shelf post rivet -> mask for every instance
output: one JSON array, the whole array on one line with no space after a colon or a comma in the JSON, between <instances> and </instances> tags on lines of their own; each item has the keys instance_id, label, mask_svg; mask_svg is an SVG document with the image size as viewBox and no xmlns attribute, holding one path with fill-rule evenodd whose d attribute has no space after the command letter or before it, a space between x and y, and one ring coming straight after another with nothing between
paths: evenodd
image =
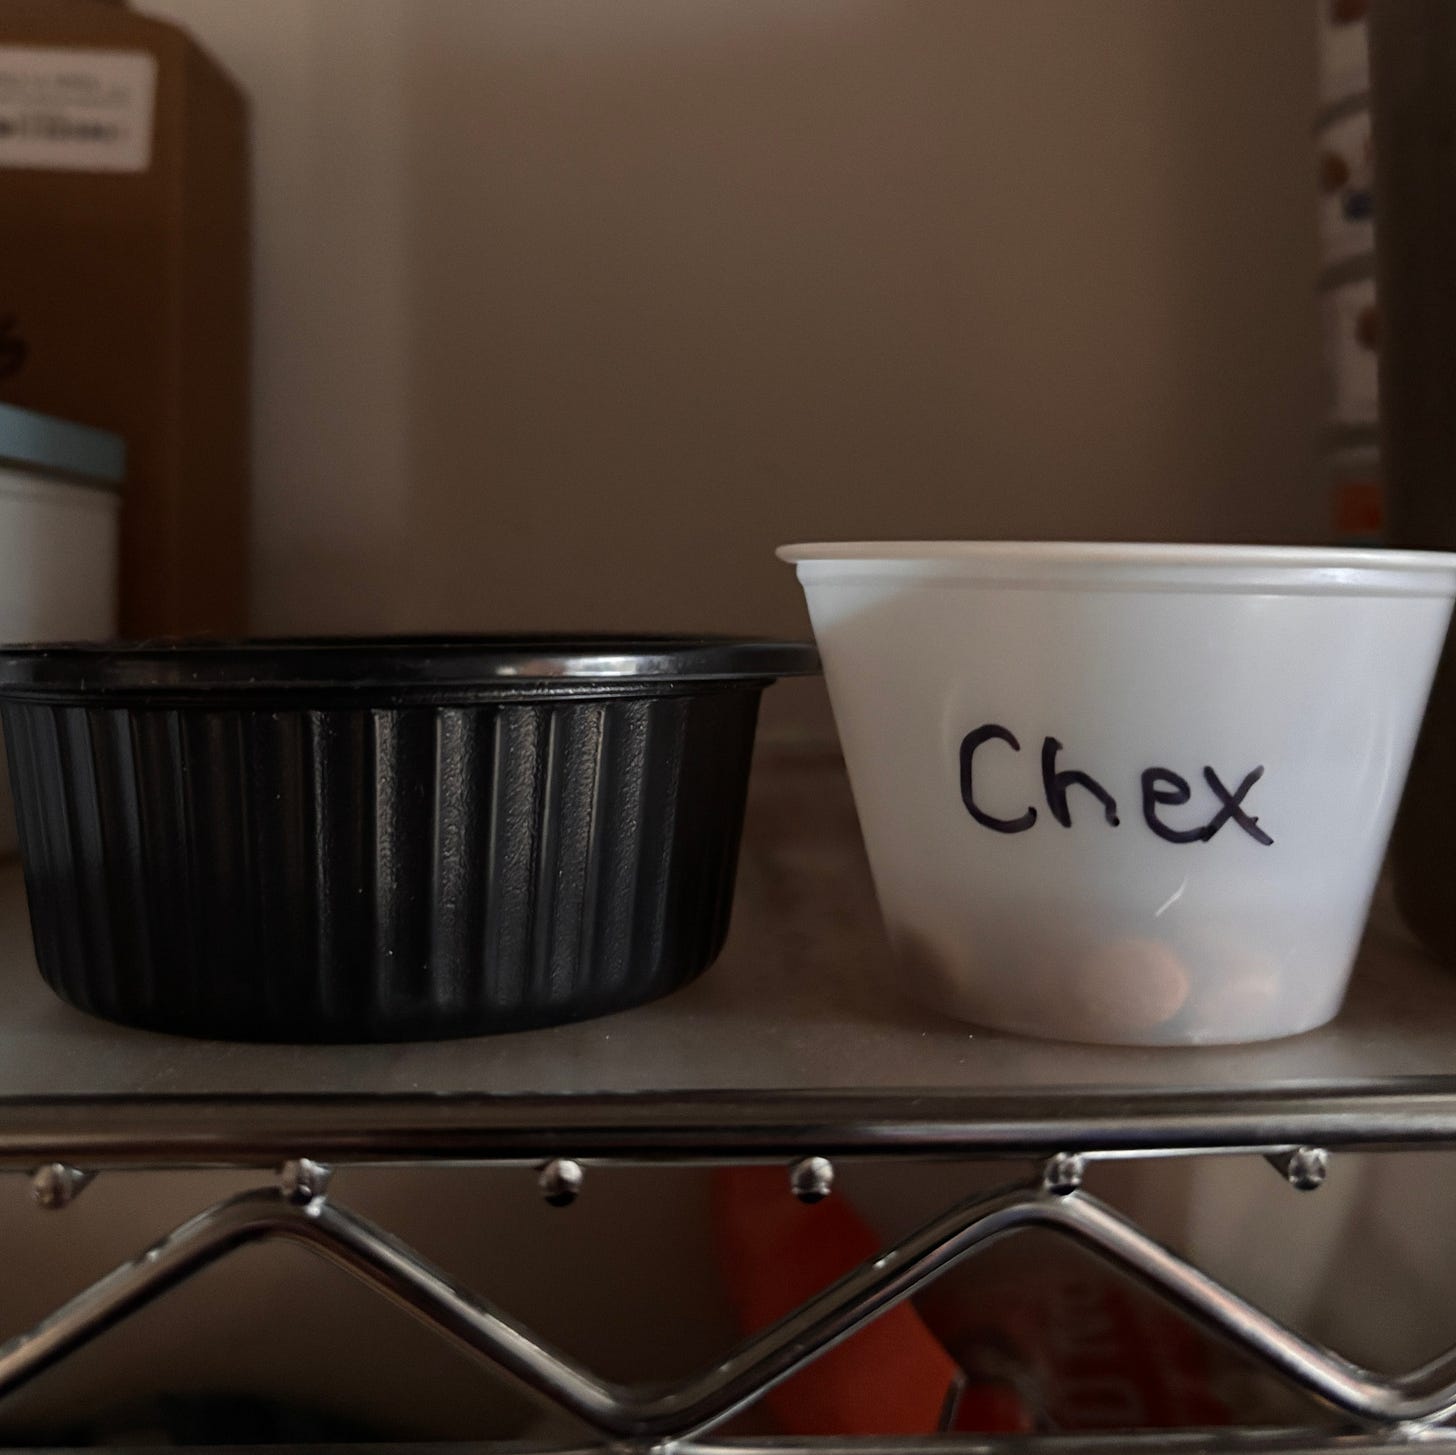
<instances>
[{"instance_id":1,"label":"shelf post rivet","mask_svg":"<svg viewBox=\"0 0 1456 1455\"><path fill-rule=\"evenodd\" d=\"M40 1208L51 1211L60 1210L70 1205L79 1194L94 1178L94 1173L86 1172L60 1161L41 1166L33 1173L31 1184L32 1199Z\"/></svg>"},{"instance_id":2,"label":"shelf post rivet","mask_svg":"<svg viewBox=\"0 0 1456 1455\"><path fill-rule=\"evenodd\" d=\"M821 1201L829 1196L833 1188L835 1177L835 1170L831 1161L823 1156L808 1156L791 1165L789 1173L789 1184L792 1195L804 1204L813 1204Z\"/></svg>"},{"instance_id":3,"label":"shelf post rivet","mask_svg":"<svg viewBox=\"0 0 1456 1455\"><path fill-rule=\"evenodd\" d=\"M573 1159L557 1158L549 1161L540 1168L538 1175L538 1185L545 1202L554 1207L565 1207L574 1202L581 1192L584 1181L584 1169Z\"/></svg>"},{"instance_id":4,"label":"shelf post rivet","mask_svg":"<svg viewBox=\"0 0 1456 1455\"><path fill-rule=\"evenodd\" d=\"M1268 1154L1266 1160L1285 1177L1292 1187L1300 1191L1312 1191L1322 1186L1327 1177L1329 1158L1326 1149L1312 1146L1303 1146L1288 1152Z\"/></svg>"},{"instance_id":5,"label":"shelf post rivet","mask_svg":"<svg viewBox=\"0 0 1456 1455\"><path fill-rule=\"evenodd\" d=\"M295 1205L305 1205L326 1196L332 1175L332 1167L308 1158L296 1158L285 1162L280 1170L280 1183L283 1194L287 1201Z\"/></svg>"},{"instance_id":6,"label":"shelf post rivet","mask_svg":"<svg viewBox=\"0 0 1456 1455\"><path fill-rule=\"evenodd\" d=\"M1085 1158L1080 1154L1061 1152L1048 1159L1042 1170L1042 1188L1045 1193L1055 1196L1067 1196L1079 1190L1082 1185L1086 1168Z\"/></svg>"}]
</instances>

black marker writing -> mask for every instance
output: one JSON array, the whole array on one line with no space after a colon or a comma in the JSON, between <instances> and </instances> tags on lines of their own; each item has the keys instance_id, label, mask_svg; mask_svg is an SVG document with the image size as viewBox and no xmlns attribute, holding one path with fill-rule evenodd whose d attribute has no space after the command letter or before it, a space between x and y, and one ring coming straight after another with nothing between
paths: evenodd
<instances>
[{"instance_id":1,"label":"black marker writing","mask_svg":"<svg viewBox=\"0 0 1456 1455\"><path fill-rule=\"evenodd\" d=\"M1056 738L1048 736L1044 741L1041 760L1043 784L1048 805L1054 817L1065 827L1071 828L1072 820L1067 801L1067 790L1074 786L1084 788L1101 802L1107 824L1118 827L1117 805L1112 796L1087 773L1077 770L1057 770L1056 764L1057 756L1063 746Z\"/></svg>"},{"instance_id":2,"label":"black marker writing","mask_svg":"<svg viewBox=\"0 0 1456 1455\"><path fill-rule=\"evenodd\" d=\"M1273 844L1273 839L1259 827L1257 818L1244 812L1241 806L1250 789L1263 776L1264 768L1260 765L1251 770L1244 778L1237 789L1231 793L1210 766L1203 769L1204 778L1221 802L1222 807L1205 829L1203 837L1210 840L1230 818L1258 842L1267 846Z\"/></svg>"},{"instance_id":3,"label":"black marker writing","mask_svg":"<svg viewBox=\"0 0 1456 1455\"><path fill-rule=\"evenodd\" d=\"M1201 825L1188 830L1176 830L1163 823L1156 812L1159 805L1183 805L1191 799L1191 788L1187 781L1178 774L1166 768L1155 767L1145 770L1141 776L1143 817L1149 828L1160 837L1170 842L1181 844L1202 841L1206 836L1205 827ZM1161 788L1159 784L1167 784L1168 788Z\"/></svg>"},{"instance_id":4,"label":"black marker writing","mask_svg":"<svg viewBox=\"0 0 1456 1455\"><path fill-rule=\"evenodd\" d=\"M1035 807L1028 807L1025 813L1013 820L1002 819L986 813L976 804L973 786L973 761L976 750L987 741L994 739L1006 742L1015 752L1020 752L1020 743L1009 729L996 724L986 724L965 735L960 746L960 779L962 800L975 822L1001 833L1019 833L1031 828L1036 823L1037 813Z\"/></svg>"},{"instance_id":5,"label":"black marker writing","mask_svg":"<svg viewBox=\"0 0 1456 1455\"><path fill-rule=\"evenodd\" d=\"M1261 827L1259 818L1244 807L1249 794L1266 772L1262 764L1243 775L1236 788L1230 789L1211 766L1204 766L1201 773L1217 804L1217 811L1205 822L1178 828L1166 820L1162 811L1191 804L1194 792L1188 780L1170 768L1155 765L1140 772L1142 818L1149 829L1164 841L1181 845L1209 841L1231 822L1260 845L1271 846L1275 840ZM1074 826L1068 793L1078 787L1098 801L1108 826L1120 827L1117 801L1107 789L1087 772L1057 767L1063 744L1050 734L1043 740L1040 762L1043 795L1053 818L1066 829ZM1017 818L1001 818L986 811L977 801L975 789L975 757L978 749L990 741L1002 742L1019 755L1022 744L1008 727L988 722L967 733L961 742L959 757L961 798L971 817L980 825L1002 834L1017 834L1031 829L1038 820L1038 809L1031 805Z\"/></svg>"}]
</instances>

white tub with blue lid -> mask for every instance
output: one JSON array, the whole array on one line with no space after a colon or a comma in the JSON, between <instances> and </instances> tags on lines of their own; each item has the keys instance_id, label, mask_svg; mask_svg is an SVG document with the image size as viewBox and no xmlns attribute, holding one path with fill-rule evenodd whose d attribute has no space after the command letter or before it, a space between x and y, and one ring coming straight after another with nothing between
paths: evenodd
<instances>
[{"instance_id":1,"label":"white tub with blue lid","mask_svg":"<svg viewBox=\"0 0 1456 1455\"><path fill-rule=\"evenodd\" d=\"M116 434L0 403L0 643L108 638L116 633L121 486L125 471L125 444ZM17 847L7 774L0 773L0 853L13 853Z\"/></svg>"}]
</instances>

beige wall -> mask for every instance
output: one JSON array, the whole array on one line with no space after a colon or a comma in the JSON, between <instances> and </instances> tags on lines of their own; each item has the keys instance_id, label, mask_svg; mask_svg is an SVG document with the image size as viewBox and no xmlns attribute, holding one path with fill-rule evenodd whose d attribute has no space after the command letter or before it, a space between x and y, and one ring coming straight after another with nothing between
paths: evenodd
<instances>
[{"instance_id":1,"label":"beige wall","mask_svg":"<svg viewBox=\"0 0 1456 1455\"><path fill-rule=\"evenodd\" d=\"M326 0L140 0L192 27L240 77L256 101L258 216L257 626L267 630L630 625L798 632L804 624L791 574L770 556L786 538L891 535L1298 539L1321 534L1325 508L1308 475L1314 399L1311 152L1314 55L1308 0Z\"/></svg>"}]
</instances>

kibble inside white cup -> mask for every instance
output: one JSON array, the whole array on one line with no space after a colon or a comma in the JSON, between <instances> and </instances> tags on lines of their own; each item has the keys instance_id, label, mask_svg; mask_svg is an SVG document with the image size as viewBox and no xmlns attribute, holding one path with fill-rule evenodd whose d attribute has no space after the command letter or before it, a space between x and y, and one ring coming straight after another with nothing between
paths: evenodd
<instances>
[{"instance_id":1,"label":"kibble inside white cup","mask_svg":"<svg viewBox=\"0 0 1456 1455\"><path fill-rule=\"evenodd\" d=\"M871 542L784 546L806 594L877 889L904 988L922 1002L979 1025L1062 1039L1135 1044L1208 1044L1273 1039L1322 1025L1340 1008L1456 592L1456 555L1382 550L1049 543Z\"/></svg>"}]
</instances>

